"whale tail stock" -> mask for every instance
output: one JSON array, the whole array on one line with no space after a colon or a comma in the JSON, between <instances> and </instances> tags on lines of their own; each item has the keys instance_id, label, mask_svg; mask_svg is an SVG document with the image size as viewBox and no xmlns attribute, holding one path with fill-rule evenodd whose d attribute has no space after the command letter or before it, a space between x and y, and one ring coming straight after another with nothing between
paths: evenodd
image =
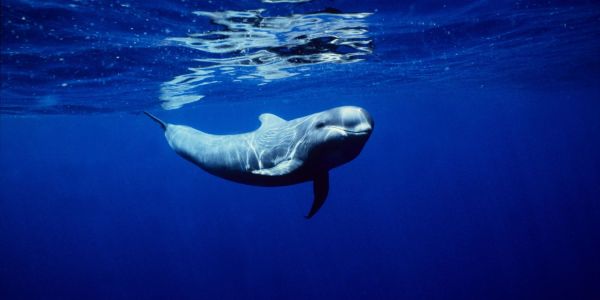
<instances>
[{"instance_id":1,"label":"whale tail stock","mask_svg":"<svg viewBox=\"0 0 600 300\"><path fill-rule=\"evenodd\" d=\"M151 114L145 111L143 113L159 124L163 130L166 130L167 124L158 118Z\"/></svg>"}]
</instances>

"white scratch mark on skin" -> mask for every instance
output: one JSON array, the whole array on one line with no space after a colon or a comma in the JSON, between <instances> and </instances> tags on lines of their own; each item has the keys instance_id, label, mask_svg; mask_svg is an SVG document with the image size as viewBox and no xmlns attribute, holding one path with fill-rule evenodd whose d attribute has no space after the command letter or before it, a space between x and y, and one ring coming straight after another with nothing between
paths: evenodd
<instances>
[{"instance_id":1,"label":"white scratch mark on skin","mask_svg":"<svg viewBox=\"0 0 600 300\"><path fill-rule=\"evenodd\" d=\"M243 159L242 161L239 149L236 149L235 153L238 163L240 169L244 169L244 168Z\"/></svg>"},{"instance_id":2,"label":"white scratch mark on skin","mask_svg":"<svg viewBox=\"0 0 600 300\"><path fill-rule=\"evenodd\" d=\"M305 131L305 133L303 135L294 146L292 151L290 155L290 158L294 158L296 154L298 147L303 143L306 138L308 134L308 131Z\"/></svg>"},{"instance_id":3,"label":"white scratch mark on skin","mask_svg":"<svg viewBox=\"0 0 600 300\"><path fill-rule=\"evenodd\" d=\"M249 137L251 137L251 141L250 139L245 139L246 142L254 154L256 159L258 163L258 170L263 169L263 165L261 160L260 159L256 149L254 145L254 141L255 135L253 134ZM249 165L249 162L246 164Z\"/></svg>"}]
</instances>

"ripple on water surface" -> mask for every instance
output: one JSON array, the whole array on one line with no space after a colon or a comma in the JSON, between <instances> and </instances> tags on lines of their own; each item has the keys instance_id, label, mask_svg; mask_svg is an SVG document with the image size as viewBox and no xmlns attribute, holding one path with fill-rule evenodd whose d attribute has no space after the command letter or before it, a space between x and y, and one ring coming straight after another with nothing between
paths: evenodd
<instances>
[{"instance_id":1,"label":"ripple on water surface","mask_svg":"<svg viewBox=\"0 0 600 300\"><path fill-rule=\"evenodd\" d=\"M189 68L189 73L181 74L162 84L160 97L164 109L176 109L185 104L197 101L203 98L201 87L226 81L238 82L254 80L260 86L275 80L299 75L309 65L328 63L350 63L359 61L372 52L372 41L368 34L368 27L365 21L370 13L358 13L346 14L331 9L326 11L306 14L294 14L287 16L262 16L264 9L259 10L210 12L200 11L194 12L195 15L210 18L211 22L221 28L201 33L192 33L185 37L170 37L166 41L198 50L197 66Z\"/></svg>"}]
</instances>

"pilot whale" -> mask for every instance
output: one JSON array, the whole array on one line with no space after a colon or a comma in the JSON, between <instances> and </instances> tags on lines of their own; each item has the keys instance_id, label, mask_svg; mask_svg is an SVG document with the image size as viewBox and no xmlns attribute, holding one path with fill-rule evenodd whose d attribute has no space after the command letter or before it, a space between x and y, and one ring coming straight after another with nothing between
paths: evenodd
<instances>
[{"instance_id":1,"label":"pilot whale","mask_svg":"<svg viewBox=\"0 0 600 300\"><path fill-rule=\"evenodd\" d=\"M143 112L163 128L167 142L176 153L211 174L239 183L261 186L284 186L313 180L313 190L314 198L312 206L306 218L311 218L321 207L327 198L329 187L329 170L346 163L358 156L371 134L374 127L373 119L367 111L361 108L352 106L343 106L287 121L273 114L265 113L258 116L261 123L259 128L251 132L229 135L215 135L203 132L187 126L166 123L149 113Z\"/></svg>"}]
</instances>

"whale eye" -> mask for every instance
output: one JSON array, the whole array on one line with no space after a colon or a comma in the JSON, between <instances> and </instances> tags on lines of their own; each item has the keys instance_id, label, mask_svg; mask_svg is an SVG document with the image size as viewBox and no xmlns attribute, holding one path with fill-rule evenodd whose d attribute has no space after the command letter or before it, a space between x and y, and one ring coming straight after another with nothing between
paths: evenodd
<instances>
[{"instance_id":1,"label":"whale eye","mask_svg":"<svg viewBox=\"0 0 600 300\"><path fill-rule=\"evenodd\" d=\"M317 123L316 123L315 127L317 128L321 128L325 126L325 123L321 121Z\"/></svg>"}]
</instances>

